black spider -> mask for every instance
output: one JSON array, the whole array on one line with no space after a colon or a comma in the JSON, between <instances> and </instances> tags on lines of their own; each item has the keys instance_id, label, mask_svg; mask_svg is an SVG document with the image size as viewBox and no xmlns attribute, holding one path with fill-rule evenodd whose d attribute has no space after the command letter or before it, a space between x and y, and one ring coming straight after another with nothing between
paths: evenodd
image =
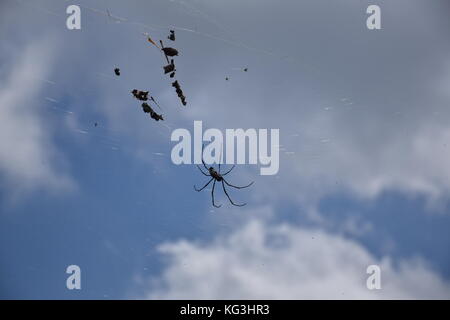
<instances>
[{"instance_id":1,"label":"black spider","mask_svg":"<svg viewBox=\"0 0 450 320\"><path fill-rule=\"evenodd\" d=\"M195 191L199 192L206 188L210 183L214 180L211 193L213 206L217 208L221 207L221 205L216 205L214 199L214 191L216 182L221 182L225 194L229 200L232 205L241 207L246 205L246 203L238 204L234 203L228 194L224 184L237 189L242 189L250 186L255 182L252 182L245 186L240 187L233 185L229 183L225 180L224 176L230 173L234 169L235 165L232 166L230 170L223 174L220 173L220 163L218 167L219 169L217 172L213 167L207 167L205 163L202 158L203 167L204 166L208 173L206 173L202 170L200 166L197 165L198 169L200 170L202 174L211 178L202 188L198 189L194 186Z\"/></svg>"}]
</instances>

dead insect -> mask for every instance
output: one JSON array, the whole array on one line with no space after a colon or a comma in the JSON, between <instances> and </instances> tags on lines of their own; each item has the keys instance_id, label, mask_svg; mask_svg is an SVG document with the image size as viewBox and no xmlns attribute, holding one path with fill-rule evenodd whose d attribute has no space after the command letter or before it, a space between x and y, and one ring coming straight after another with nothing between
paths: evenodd
<instances>
[{"instance_id":1,"label":"dead insect","mask_svg":"<svg viewBox=\"0 0 450 320\"><path fill-rule=\"evenodd\" d=\"M244 68L243 71L246 72L248 71L248 68Z\"/></svg>"},{"instance_id":2,"label":"dead insect","mask_svg":"<svg viewBox=\"0 0 450 320\"><path fill-rule=\"evenodd\" d=\"M151 118L157 121L162 120L164 120L162 115L158 114L152 109L150 105L144 102L142 105L143 110L145 113L149 113Z\"/></svg>"},{"instance_id":3,"label":"dead insect","mask_svg":"<svg viewBox=\"0 0 450 320\"><path fill-rule=\"evenodd\" d=\"M172 85L175 89L176 87L176 92L181 101L184 106L187 104L185 100L186 99L177 80L172 83Z\"/></svg>"},{"instance_id":4,"label":"dead insect","mask_svg":"<svg viewBox=\"0 0 450 320\"><path fill-rule=\"evenodd\" d=\"M121 74L120 73L120 69L119 68L115 68L114 71L116 76L120 76Z\"/></svg>"},{"instance_id":5,"label":"dead insect","mask_svg":"<svg viewBox=\"0 0 450 320\"><path fill-rule=\"evenodd\" d=\"M165 55L170 56L168 57L178 56L178 51L176 49L169 47L164 47L166 48L162 48L162 49L165 54Z\"/></svg>"},{"instance_id":6,"label":"dead insect","mask_svg":"<svg viewBox=\"0 0 450 320\"><path fill-rule=\"evenodd\" d=\"M215 186L216 182L220 182L222 184L223 190L225 194L229 200L232 205L241 207L246 205L246 203L241 204L237 204L233 202L228 193L226 189L225 185L238 189L242 189L250 186L255 182L251 182L250 184L241 187L233 185L227 182L224 177L228 174L234 169L235 165L232 166L226 173L222 174L220 172L220 162L218 166L218 172L212 167L207 167L205 163L202 158L202 163L204 167L207 171L207 174L202 170L200 166L197 165L198 169L200 170L202 174L211 178L202 188L198 189L194 186L195 191L199 192L206 188L214 180L211 193L212 201L213 206L217 208L221 207L221 205L215 205L214 194Z\"/></svg>"},{"instance_id":7,"label":"dead insect","mask_svg":"<svg viewBox=\"0 0 450 320\"><path fill-rule=\"evenodd\" d=\"M228 81L229 79L229 77L226 77L225 80Z\"/></svg>"},{"instance_id":8,"label":"dead insect","mask_svg":"<svg viewBox=\"0 0 450 320\"><path fill-rule=\"evenodd\" d=\"M178 56L178 50L175 49L170 47L164 47L162 40L160 40L161 48L165 55L167 60L168 60L167 56L168 57Z\"/></svg>"},{"instance_id":9,"label":"dead insect","mask_svg":"<svg viewBox=\"0 0 450 320\"><path fill-rule=\"evenodd\" d=\"M175 41L175 32L174 30L170 30L170 34L167 38L170 40Z\"/></svg>"},{"instance_id":10,"label":"dead insect","mask_svg":"<svg viewBox=\"0 0 450 320\"><path fill-rule=\"evenodd\" d=\"M148 96L149 92L147 91L142 91L135 89L131 91L131 92L135 98L142 101L146 101L148 100Z\"/></svg>"},{"instance_id":11,"label":"dead insect","mask_svg":"<svg viewBox=\"0 0 450 320\"><path fill-rule=\"evenodd\" d=\"M172 59L170 63L170 64L167 65L163 67L164 71L165 74L170 73L175 71L175 69L174 60Z\"/></svg>"},{"instance_id":12,"label":"dead insect","mask_svg":"<svg viewBox=\"0 0 450 320\"><path fill-rule=\"evenodd\" d=\"M179 87L180 89L180 86L177 80L173 82L172 85L174 87L178 89Z\"/></svg>"}]
</instances>

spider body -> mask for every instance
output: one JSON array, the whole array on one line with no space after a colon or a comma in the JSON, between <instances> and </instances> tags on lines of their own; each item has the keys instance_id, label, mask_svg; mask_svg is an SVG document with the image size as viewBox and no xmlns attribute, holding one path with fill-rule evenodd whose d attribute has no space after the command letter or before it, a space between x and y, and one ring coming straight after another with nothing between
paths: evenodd
<instances>
[{"instance_id":1,"label":"spider body","mask_svg":"<svg viewBox=\"0 0 450 320\"><path fill-rule=\"evenodd\" d=\"M225 185L238 189L242 189L251 186L254 182L242 187L233 185L226 181L224 177L228 174L234 169L234 165L225 173L221 174L220 169L220 163L217 170L212 167L207 167L205 163L202 158L202 163L204 168L208 171L204 172L201 167L197 165L197 167L203 175L210 177L210 180L201 188L198 190L194 184L194 189L199 192L206 188L212 181L213 183L211 192L212 202L213 206L217 208L221 207L221 205L216 205L214 197L215 186L217 182L222 184L223 191L232 205L241 207L246 205L246 203L240 204L235 203L230 197L226 189Z\"/></svg>"},{"instance_id":2,"label":"spider body","mask_svg":"<svg viewBox=\"0 0 450 320\"><path fill-rule=\"evenodd\" d=\"M211 177L213 177L217 182L221 182L223 179L222 175L216 171L213 167L210 167L208 170Z\"/></svg>"}]
</instances>

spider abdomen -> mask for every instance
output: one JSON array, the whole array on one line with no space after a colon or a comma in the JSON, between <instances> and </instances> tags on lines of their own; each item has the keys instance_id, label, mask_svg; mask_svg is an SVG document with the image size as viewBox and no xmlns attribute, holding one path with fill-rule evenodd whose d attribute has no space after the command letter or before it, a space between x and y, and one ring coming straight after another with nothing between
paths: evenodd
<instances>
[{"instance_id":1,"label":"spider abdomen","mask_svg":"<svg viewBox=\"0 0 450 320\"><path fill-rule=\"evenodd\" d=\"M222 175L215 170L211 168L209 170L210 174L215 180L219 182L223 180L223 179Z\"/></svg>"}]
</instances>

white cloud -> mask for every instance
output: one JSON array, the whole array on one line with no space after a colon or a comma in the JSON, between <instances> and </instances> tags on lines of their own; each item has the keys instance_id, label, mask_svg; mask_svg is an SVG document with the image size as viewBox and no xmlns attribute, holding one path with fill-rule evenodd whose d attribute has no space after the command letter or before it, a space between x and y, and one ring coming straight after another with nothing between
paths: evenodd
<instances>
[{"instance_id":1,"label":"white cloud","mask_svg":"<svg viewBox=\"0 0 450 320\"><path fill-rule=\"evenodd\" d=\"M410 49L405 44L389 42L420 31L426 34L434 34L433 26L413 25L409 29L395 28L379 42L367 42L367 33L357 33L349 40L347 33L337 29L333 19L345 20L347 16L335 15L336 6L324 12L323 28L313 35L304 34L301 27L310 20L297 18L300 11L304 18L329 4L312 2L305 4L293 4L278 8L287 14L285 21L272 26L251 24L245 18L233 27L242 31L237 38L271 51L280 52L273 43L267 43L268 33L277 33L277 43L289 43L289 54L299 65L287 63L282 54L267 54L262 50L254 51L232 46L179 30L179 40L192 42L177 42L182 53L177 61L180 76L189 101L188 108L179 108L179 102L166 78L161 73L161 60L154 48L144 46L140 38L129 37L130 41L125 43L123 36L105 37L106 26L99 17L98 32L82 38L83 45L67 45L65 54L79 66L66 75L75 91L81 87L73 83L88 83L94 93L95 102L87 108L77 105L79 112L100 112L110 128L130 137L128 145L140 159L152 159L149 143L159 147L168 145L171 130L180 127L192 128L192 120L204 120L205 125L221 128L280 128L281 143L291 155L282 154L279 182L290 198L314 204L325 195L348 189L359 196L372 198L387 190L398 190L411 193L423 193L434 199L448 196L450 189L450 174L447 163L450 156L450 148L442 148L448 138L448 111L444 107L437 118L432 111L448 102L448 75L439 75L440 93L428 86L436 76L435 72L419 73L433 57L419 55L413 69L404 58ZM129 92L134 87L143 89L147 86L161 103L166 121L156 124L143 115L137 103L131 99ZM260 179L258 194L262 200L279 200L281 192L275 192L270 178ZM227 12L235 10L235 4L208 3L208 10L219 22ZM204 22L204 32L210 24L203 14L191 16L185 12L184 18L176 24L189 26L193 22ZM411 40L405 42L417 50L432 46L439 52L443 41L426 43L424 36L422 46ZM286 31L285 24L292 20L298 26L300 41L292 41L292 34ZM390 46L390 57L381 56L374 64L368 62L378 57L378 51L368 55L369 50ZM98 76L98 72L112 74L112 67L119 64L123 71L121 78ZM347 62L348 70L340 69L342 55L368 58ZM324 54L332 44L319 39L335 39L345 42L334 48L335 54ZM105 48L119 40L127 50L100 49L99 43ZM269 13L263 6L255 12L261 21L266 21ZM391 9L393 16L404 14L403 4ZM250 66L248 73L234 71L233 66ZM95 59L85 48L94 48L102 60ZM421 11L422 7L415 3L408 5L408 10ZM345 28L361 32L350 20ZM201 59L200 52L208 52L214 59ZM435 13L426 11L420 15L430 15L425 21L432 21ZM212 33L226 36L228 32L212 29ZM154 30L151 35L162 38L162 31ZM342 86L334 80L334 74L340 74ZM338 10L346 10L352 18L354 13L346 7ZM232 80L225 83L224 77L230 74ZM300 10L289 10L292 6L301 6ZM281 74L277 71L282 65L286 70ZM362 71L372 77L362 79ZM128 59L130 50L136 59ZM162 15L161 19L170 21L170 17ZM399 89L393 91L391 81ZM336 92L345 92L345 96L338 96ZM148 64L143 71L141 66L144 62ZM434 52L426 49L426 55ZM150 69L152 81L149 85Z\"/></svg>"},{"instance_id":2,"label":"white cloud","mask_svg":"<svg viewBox=\"0 0 450 320\"><path fill-rule=\"evenodd\" d=\"M391 119L380 119L372 121L380 121L380 128L369 124L370 115L363 120L368 124L365 132L358 132L359 126L349 125L346 120L335 118L310 119L309 124L305 124L305 130L311 132L316 128L325 128L329 132L327 136L331 137L331 142L320 148L320 157L316 159L303 159L298 166L293 166L298 174L302 177L305 191L315 185L314 181L320 180L321 184L314 190L320 196L325 190L332 191L344 187L361 196L372 198L387 190L397 190L413 193L422 193L433 199L448 196L450 189L450 172L447 163L450 158L450 150L448 142L450 129L449 125L441 125L430 115L426 115L414 130L410 128L418 119L411 119L411 124L401 124L404 120L400 117ZM306 137L301 145L311 145L313 137ZM394 124L389 128L384 127L385 121L390 121ZM362 135L368 138L361 139Z\"/></svg>"},{"instance_id":3,"label":"white cloud","mask_svg":"<svg viewBox=\"0 0 450 320\"><path fill-rule=\"evenodd\" d=\"M314 51L313 59L302 59L303 64L310 64L312 68L298 69L291 65L280 63L285 81L279 80L277 70L271 65L258 66L255 58L248 74L235 76L225 85L212 81L204 83L199 91L191 93L194 107L186 111L191 119L202 119L211 126L280 128L281 143L291 155L282 154L280 169L280 183L293 193L288 195L303 202L316 202L325 195L349 190L360 197L374 198L386 191L394 190L412 194L422 193L433 200L450 196L450 173L448 163L450 156L449 132L450 128L448 72L448 62L441 58L448 52L448 37L435 29L436 9L425 10L420 3L388 4L392 17L402 17L405 6L425 18L408 30L393 27L378 40L367 41L368 34L354 25L349 26L356 33L349 37L346 32L340 33L334 24L321 21L323 28L312 36L300 37L303 18L295 22L299 32L289 44L295 47L287 54L303 56L309 49ZM332 49L332 54L323 56L328 47L322 40L343 36L342 43ZM274 192L273 184L267 183L262 199L279 200L281 192ZM409 39L410 34L424 34L422 47L416 47L417 41ZM259 37L267 38L260 25L251 39L256 43ZM305 8L327 6L327 3L317 2L301 5L303 14ZM389 59L381 55L377 49L390 47ZM417 55L408 60L403 58L411 53L412 47ZM428 61L436 61L433 67L440 72L432 72ZM354 10L343 18L351 22ZM425 47L433 47L434 51L420 52ZM342 60L342 56L356 57L351 61ZM285 42L280 32L277 43ZM215 60L226 61L226 55ZM404 38L405 42L394 42L399 38ZM434 43L432 35L441 40ZM203 110L211 110L213 105L215 109L207 114ZM268 15L263 9L258 15ZM228 1L225 7L232 8ZM338 82L333 74L338 74ZM262 76L264 70L267 79Z\"/></svg>"},{"instance_id":4,"label":"white cloud","mask_svg":"<svg viewBox=\"0 0 450 320\"><path fill-rule=\"evenodd\" d=\"M351 21L354 11L334 6L323 12L322 28L312 35L303 25L313 23L309 18L330 4L312 2L303 4L294 3L278 8L283 14L283 22L270 25L249 24L245 14L238 16L234 29L240 31L237 38L279 54L267 54L262 50L252 51L207 39L198 34L178 30L179 40L188 42L177 42L182 53L177 61L180 68L180 76L189 101L188 108L181 108L168 80L161 73L161 60L156 51L143 45L143 38L127 36L128 42L120 35L104 37L112 26L103 23L103 17L92 16L99 22L97 33L92 30L80 42L68 43L64 55L79 66L63 74L75 92L80 88L79 82L89 86L96 102L88 107L76 106L80 112L98 111L112 129L130 137L128 144L138 158L153 158L148 145L168 146L171 130L180 127L190 128L193 120L203 119L206 126L224 128L280 128L281 143L291 155L282 154L279 182L290 198L314 204L325 195L347 189L360 196L372 198L387 190L398 190L410 193L423 193L434 199L448 196L450 192L450 173L447 163L450 156L448 112L448 68L438 76L427 64L435 59L437 65L449 66L438 53L446 52L446 42L423 35L419 44L411 34L434 35L447 39L445 32L436 32L431 21L435 21L435 10L426 11L417 3L404 3L390 7L392 16L404 15L404 6L423 17L422 23L411 25L409 29L394 28L379 41L368 42L364 22L357 28ZM200 23L200 30L207 32L212 20L219 21L236 9L235 3L203 3L211 17L195 9L199 4L189 4L197 15L187 14L185 5L178 5L184 13L177 26ZM155 124L142 114L137 103L131 99L129 92L134 87L143 88L147 85L164 107L163 113L167 121ZM270 178L260 179L258 194L262 200L280 200L281 192L275 192ZM277 35L277 43L288 43L288 55L297 63L287 63L277 46L266 41L272 33ZM119 64L124 71L121 78L98 76L99 72L112 75L112 67ZM31 177L49 169L33 163L34 170L26 171L27 180L37 180ZM349 21L340 27L357 32L350 38L336 27L334 19ZM14 108L0 111L25 123L30 114L17 116ZM272 14L262 6L254 14L263 22ZM293 42L292 33L284 31L289 20L299 27ZM108 44L121 41L124 50L110 50ZM234 66L250 66L248 73L234 71ZM412 48L418 51L411 61L404 59ZM221 28L212 28L211 32L223 36L228 34ZM386 57L375 50L390 47L390 54ZM162 37L166 30L152 30L152 36ZM322 39L335 39L344 42L337 47L331 42ZM334 14L337 9L348 11L348 16ZM6 156L4 163L15 163L14 157ZM215 58L210 60L198 55L205 52ZM118 16L130 6L117 7ZM233 79L225 84L224 77L231 74ZM343 60L344 56L356 57L350 62ZM163 14L161 20L171 21L171 17ZM328 46L333 47L333 54L326 54ZM97 59L89 53L96 52L102 59ZM128 59L130 50L135 55L133 60ZM256 7L248 5L245 9L254 11ZM402 44L396 40L408 36ZM337 73L341 82L334 80ZM16 94L13 99L24 99ZM17 165L8 165L17 171ZM433 112L440 108L439 116ZM347 3L356 9L360 6ZM143 62L149 64L142 70ZM28 68L40 68L36 64ZM346 98L337 95L344 92ZM290 10L292 6L300 10Z\"/></svg>"},{"instance_id":5,"label":"white cloud","mask_svg":"<svg viewBox=\"0 0 450 320\"><path fill-rule=\"evenodd\" d=\"M168 259L168 265L157 282L154 278L149 282L153 285L145 297L152 299L411 299L450 298L450 284L445 282L437 275L431 271L419 260L402 261L395 269L389 258L378 259L374 257L364 248L355 242L336 235L328 234L320 230L311 230L284 225L270 226L253 220L240 229L226 236L218 236L213 243L206 245L183 241L161 245L160 250ZM380 265L382 290L368 290L366 286L367 275L366 268L373 264Z\"/></svg>"},{"instance_id":6,"label":"white cloud","mask_svg":"<svg viewBox=\"0 0 450 320\"><path fill-rule=\"evenodd\" d=\"M298 109L296 99L286 92L295 91L287 87L283 97L271 96L268 102L259 99L262 93L254 98L237 102L236 107L239 111L239 119L230 109L226 98L215 100L215 114L203 115L201 111L209 108L209 100L202 94L193 97L196 109L188 110L188 116L191 120L202 119L210 127L224 126L226 128L280 128L280 143L284 147L280 152L280 164L279 179L274 181L271 177L262 177L254 187L258 189L257 195L260 201L279 201L285 197L309 205L313 206L325 196L334 193L348 191L359 197L373 199L384 192L394 190L414 195L425 194L430 202L447 198L450 194L450 170L448 164L450 157L450 126L448 122L448 111L444 110L437 116L431 112L424 112L419 105L388 107L373 105L368 109L362 104L355 104L348 106L341 102L327 103L322 99L306 101ZM219 92L219 88L209 87L207 83L204 92ZM272 106L283 110L278 113L267 112ZM242 119L251 119L251 124L246 124ZM331 111L325 111L325 106L332 106Z\"/></svg>"},{"instance_id":7,"label":"white cloud","mask_svg":"<svg viewBox=\"0 0 450 320\"><path fill-rule=\"evenodd\" d=\"M42 187L52 190L64 190L73 187L73 182L58 166L62 164L62 156L57 151L51 139L50 123L44 121L38 101L42 100L39 95L43 82L38 78L45 78L49 71L53 47L51 42L42 39L37 43L29 44L16 59L9 72L0 90L0 174L5 177L5 187L13 193L28 191Z\"/></svg>"}]
</instances>

